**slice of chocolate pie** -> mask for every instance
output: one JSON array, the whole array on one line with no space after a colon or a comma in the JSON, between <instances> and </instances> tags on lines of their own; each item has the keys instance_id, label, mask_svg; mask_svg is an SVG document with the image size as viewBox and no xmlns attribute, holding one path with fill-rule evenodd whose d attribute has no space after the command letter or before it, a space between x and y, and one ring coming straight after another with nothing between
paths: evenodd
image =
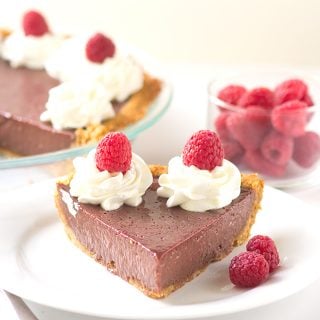
<instances>
[{"instance_id":1,"label":"slice of chocolate pie","mask_svg":"<svg viewBox=\"0 0 320 320\"><path fill-rule=\"evenodd\" d=\"M23 30L12 31L0 30L1 51L0 68L0 148L18 155L31 155L45 153L96 142L102 138L107 132L119 130L142 119L147 113L150 107L161 91L161 81L148 75L131 57L119 54L110 39L100 34L96 34L91 37L84 38L80 48L67 45L74 39L54 35L49 29L43 17L38 12L30 11L23 16ZM90 86L89 89L78 86L79 79ZM63 70L64 76L73 86L64 84L65 79L60 76ZM55 54L60 59L50 60ZM53 61L49 64L49 69L45 67L48 61ZM67 54L65 47L72 52ZM95 89L94 83L99 83ZM72 65L72 69L65 67ZM78 82L74 83L74 77ZM60 50L64 53L59 55Z\"/></svg>"},{"instance_id":2,"label":"slice of chocolate pie","mask_svg":"<svg viewBox=\"0 0 320 320\"><path fill-rule=\"evenodd\" d=\"M231 252L234 247L240 245L247 239L259 208L263 190L263 182L256 174L237 176L236 170L229 179L231 170L228 163L223 162L211 171L183 165L186 171L191 170L205 176L214 176L220 185L219 189L229 188L231 196L216 196L219 192L215 189L216 181L212 181L209 193L214 196L203 196L199 211L191 210L193 206L198 206L200 199L199 192L191 195L189 187L177 188L173 185L179 180L179 185L183 179L180 175L171 161L168 166L146 166L142 159L133 154L130 167L118 167L119 159L124 163L128 161L128 148L122 148L122 155L115 160L106 156L112 150L119 150L119 143L101 141L97 149L90 153L87 158L80 158L75 161L75 172L68 177L58 182L55 199L59 215L66 232L73 243L113 273L132 284L152 298L163 298L200 274L211 262L221 260ZM206 194L205 187L201 187L199 177L192 176L192 180L198 180L198 190L202 189L200 193ZM167 191L180 205L164 198ZM204 209L209 203L219 207L215 209ZM227 165L227 172L223 180L221 172ZM237 188L232 187L236 179L239 183ZM225 204L226 197L229 203Z\"/></svg>"}]
</instances>

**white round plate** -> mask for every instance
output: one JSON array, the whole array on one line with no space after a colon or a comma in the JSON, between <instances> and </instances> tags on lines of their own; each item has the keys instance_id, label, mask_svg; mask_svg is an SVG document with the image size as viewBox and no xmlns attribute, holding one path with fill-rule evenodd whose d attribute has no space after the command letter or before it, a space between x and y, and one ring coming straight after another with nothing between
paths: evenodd
<instances>
[{"instance_id":1,"label":"white round plate","mask_svg":"<svg viewBox=\"0 0 320 320\"><path fill-rule=\"evenodd\" d=\"M269 235L276 241L281 257L281 267L262 285L253 289L240 289L233 286L228 279L228 267L231 257L244 250L244 246L238 248L227 258L211 265L198 277L163 300L154 300L145 296L139 291L118 277L111 274L103 267L84 254L72 244L64 233L63 228L57 217L53 202L53 180L1 194L0 207L0 287L32 301L56 308L80 313L117 319L194 319L232 313L264 305L286 297L302 289L320 277L320 235L318 231L320 219L315 210L291 196L266 186L263 203L263 208L259 214L252 233Z\"/></svg>"}]
</instances>

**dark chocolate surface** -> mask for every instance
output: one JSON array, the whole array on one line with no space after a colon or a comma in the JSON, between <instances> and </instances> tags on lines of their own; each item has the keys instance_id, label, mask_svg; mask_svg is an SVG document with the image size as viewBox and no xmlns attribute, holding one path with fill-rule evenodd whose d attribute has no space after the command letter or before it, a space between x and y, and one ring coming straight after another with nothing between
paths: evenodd
<instances>
[{"instance_id":1,"label":"dark chocolate surface","mask_svg":"<svg viewBox=\"0 0 320 320\"><path fill-rule=\"evenodd\" d=\"M152 186L145 194L143 203L137 207L129 207L125 205L117 210L107 212L99 206L80 203L69 195L69 187L62 184L58 185L61 207L65 208L68 223L80 243L90 251L96 253L96 259L106 265L110 264L115 265L113 272L125 279L132 278L137 279L147 287L158 292L172 284L182 283L196 271L202 269L211 262L222 258L232 251L234 239L240 234L246 224L251 212L255 195L252 189L242 189L241 195L226 207L202 213L185 211L179 207L167 208L165 198L158 197L155 191L158 186L156 179ZM67 203L72 199L73 207L78 213L74 216L69 213Z\"/></svg>"}]
</instances>

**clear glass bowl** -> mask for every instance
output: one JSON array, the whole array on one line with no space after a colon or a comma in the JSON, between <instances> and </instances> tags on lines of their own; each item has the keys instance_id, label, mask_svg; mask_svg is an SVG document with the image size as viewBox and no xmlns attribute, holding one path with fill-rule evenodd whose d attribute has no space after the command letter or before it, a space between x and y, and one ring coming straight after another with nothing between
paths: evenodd
<instances>
[{"instance_id":1,"label":"clear glass bowl","mask_svg":"<svg viewBox=\"0 0 320 320\"><path fill-rule=\"evenodd\" d=\"M257 172L262 175L267 183L275 187L284 188L298 186L307 183L317 183L320 173L320 147L313 148L314 141L320 141L320 81L312 77L299 72L267 70L263 71L249 72L210 82L208 88L208 100L207 127L215 131L219 134L225 149L226 157L237 165L242 172ZM262 114L251 108L247 108L231 105L218 98L219 91L229 85L242 85L248 90L259 87L265 87L272 90L282 82L290 79L301 79L307 84L309 94L313 101L313 105L304 110L290 111L283 112L275 111L276 106Z\"/></svg>"},{"instance_id":2,"label":"clear glass bowl","mask_svg":"<svg viewBox=\"0 0 320 320\"><path fill-rule=\"evenodd\" d=\"M72 165L71 160L77 156L86 154L97 145L95 144L91 144L80 147L67 149L49 153L31 156L11 158L4 155L0 155L0 192L24 185L63 175L71 171ZM143 119L127 127L122 130L128 137L131 141L135 139L145 130L157 122L164 114L170 105L173 94L173 90L172 85L164 81L162 89L159 95L153 104L151 105L147 114Z\"/></svg>"}]
</instances>

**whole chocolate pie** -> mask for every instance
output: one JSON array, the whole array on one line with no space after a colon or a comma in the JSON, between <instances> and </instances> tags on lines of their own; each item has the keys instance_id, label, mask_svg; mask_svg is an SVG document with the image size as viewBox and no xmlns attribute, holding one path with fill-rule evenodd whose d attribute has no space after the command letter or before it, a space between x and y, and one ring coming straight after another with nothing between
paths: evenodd
<instances>
[{"instance_id":1,"label":"whole chocolate pie","mask_svg":"<svg viewBox=\"0 0 320 320\"><path fill-rule=\"evenodd\" d=\"M235 246L241 245L248 237L260 205L263 191L263 182L256 174L240 175L239 195L234 198L229 204L217 209L213 209L200 212L196 211L186 210L179 206L168 207L167 200L156 192L163 183L162 175L167 172L167 166L149 166L152 174L150 185L142 196L141 203L135 206L124 204L110 210L105 209L98 205L88 203L89 196L74 196L71 191L75 178L72 173L68 178L60 180L57 184L55 200L59 215L64 225L66 232L73 243L113 273L132 284L152 298L163 298L197 276L212 262L220 260L229 254ZM123 195L120 191L113 196L123 201ZM77 169L81 171L82 164L76 163ZM99 198L97 187L93 194ZM86 188L88 184L84 183L79 189ZM115 184L111 184L110 188L116 190ZM104 172L99 169L98 176ZM93 203L97 200L93 196Z\"/></svg>"},{"instance_id":2,"label":"whole chocolate pie","mask_svg":"<svg viewBox=\"0 0 320 320\"><path fill-rule=\"evenodd\" d=\"M50 37L54 37L46 25L43 17L38 12L30 11L23 16L23 31L13 32L4 30L0 30L0 39L2 43L2 57L0 61L0 149L20 155L31 155L45 153L96 142L102 138L107 132L119 130L142 119L147 113L149 108L161 91L161 81L141 71L142 86L120 101L115 98L110 102L114 110L114 116L103 119L98 123L88 123L74 127L65 127L57 129L50 121L39 120L45 110L49 97L49 90L61 84L61 79L51 77L44 68L45 63L49 58L41 62L32 60L30 56L38 57L42 42L44 47L48 47L48 41L61 44L69 40L59 41L55 39L51 41ZM82 68L81 64L87 64L97 69L102 66L104 60L112 60L115 50L113 42L101 34L91 36L86 47L81 48L84 58L86 50L87 57L80 60L79 65L74 67L75 71ZM99 48L103 42L109 41L109 47L113 45L113 50L100 53L102 49L96 50L95 46ZM22 42L26 42L25 49L30 51L30 47L35 46L32 52L18 53L23 47ZM83 111L82 110L70 113L68 121ZM53 65L60 70L64 70L64 66L55 61ZM120 75L116 81L131 77L129 75ZM70 65L72 61L79 61L75 58L65 62ZM62 105L65 101L56 101L56 105ZM80 78L85 78L89 75L85 72ZM116 60L113 65L120 64ZM88 45L91 40L91 46ZM79 78L76 73L75 77Z\"/></svg>"}]
</instances>

